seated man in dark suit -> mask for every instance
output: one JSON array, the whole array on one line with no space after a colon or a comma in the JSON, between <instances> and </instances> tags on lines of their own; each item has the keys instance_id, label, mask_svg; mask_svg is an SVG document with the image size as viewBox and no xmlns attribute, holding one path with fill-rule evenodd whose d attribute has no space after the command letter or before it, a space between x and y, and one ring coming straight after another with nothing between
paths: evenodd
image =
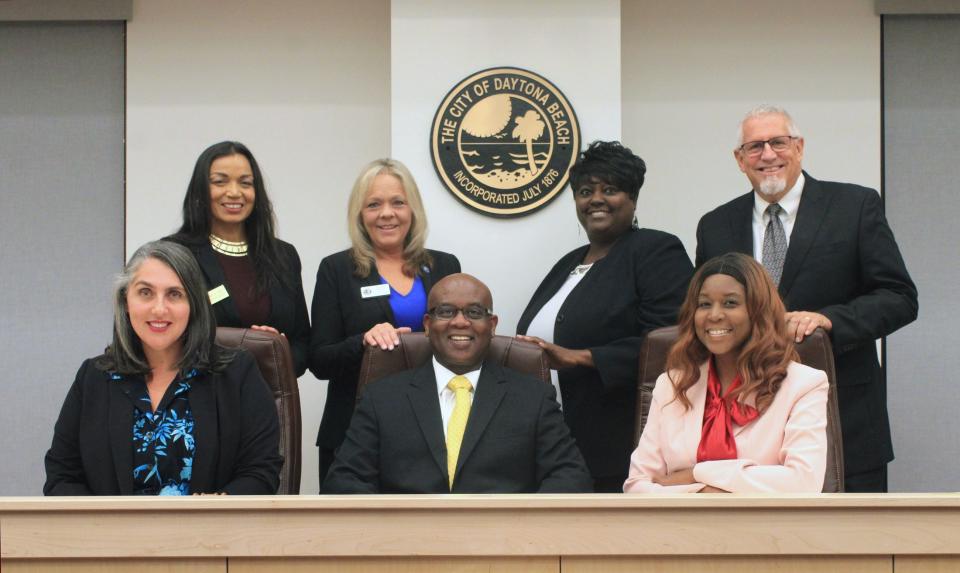
<instances>
[{"instance_id":1,"label":"seated man in dark suit","mask_svg":"<svg viewBox=\"0 0 960 573\"><path fill-rule=\"evenodd\" d=\"M550 384L485 360L497 323L489 288L472 276L455 273L436 283L430 291L424 326L433 351L433 359L421 367L379 380L366 388L322 489L323 493L473 493L590 492L592 482L581 455L563 419Z\"/></svg>"}]
</instances>

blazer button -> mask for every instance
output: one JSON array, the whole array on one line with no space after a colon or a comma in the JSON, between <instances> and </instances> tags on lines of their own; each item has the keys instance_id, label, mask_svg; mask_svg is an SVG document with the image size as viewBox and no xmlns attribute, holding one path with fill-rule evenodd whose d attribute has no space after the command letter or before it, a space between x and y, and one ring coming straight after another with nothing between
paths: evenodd
<instances>
[{"instance_id":1,"label":"blazer button","mask_svg":"<svg viewBox=\"0 0 960 573\"><path fill-rule=\"evenodd\" d=\"M556 323L561 323L564 321L564 317L563 313L558 313L557 317L556 318Z\"/></svg>"}]
</instances>

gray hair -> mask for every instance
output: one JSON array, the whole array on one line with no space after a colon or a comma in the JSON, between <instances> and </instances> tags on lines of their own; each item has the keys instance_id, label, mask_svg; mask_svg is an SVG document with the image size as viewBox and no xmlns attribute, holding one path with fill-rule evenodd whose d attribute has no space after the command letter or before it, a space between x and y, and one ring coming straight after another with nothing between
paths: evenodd
<instances>
[{"instance_id":1,"label":"gray hair","mask_svg":"<svg viewBox=\"0 0 960 573\"><path fill-rule=\"evenodd\" d=\"M778 115L783 117L787 123L787 128L790 136L795 137L801 137L801 133L797 127L793 119L785 109L779 106L767 104L762 104L753 108L747 112L740 122L737 129L737 143L734 150L738 150L743 143L743 125L749 120L768 115Z\"/></svg>"},{"instance_id":2,"label":"gray hair","mask_svg":"<svg viewBox=\"0 0 960 573\"><path fill-rule=\"evenodd\" d=\"M113 340L98 365L105 370L126 375L140 374L145 375L151 371L140 340L132 326L127 305L128 287L146 259L155 259L167 265L180 279L190 307L188 323L183 336L183 352L176 366L182 376L193 369L219 371L233 359L233 353L215 346L216 320L207 297L204 277L198 264L191 252L185 246L166 240L160 240L147 243L137 249L115 281L113 295L114 317Z\"/></svg>"}]
</instances>

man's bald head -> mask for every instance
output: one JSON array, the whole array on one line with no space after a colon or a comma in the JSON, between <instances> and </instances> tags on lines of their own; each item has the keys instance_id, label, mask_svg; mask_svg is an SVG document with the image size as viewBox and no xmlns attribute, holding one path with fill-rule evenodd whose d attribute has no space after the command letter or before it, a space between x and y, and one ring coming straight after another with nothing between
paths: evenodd
<instances>
[{"instance_id":1,"label":"man's bald head","mask_svg":"<svg viewBox=\"0 0 960 573\"><path fill-rule=\"evenodd\" d=\"M454 274L441 279L431 288L428 298L428 314L424 316L424 329L430 341L435 358L448 369L458 375L480 368L485 358L494 334L498 319L492 312L492 296L489 289L479 280L469 274Z\"/></svg>"},{"instance_id":2,"label":"man's bald head","mask_svg":"<svg viewBox=\"0 0 960 573\"><path fill-rule=\"evenodd\" d=\"M471 275L464 273L458 273L447 276L435 283L430 292L428 299L428 308L434 308L444 296L448 296L448 291L475 291L479 302L486 308L492 310L492 295L489 289L482 281Z\"/></svg>"}]
</instances>

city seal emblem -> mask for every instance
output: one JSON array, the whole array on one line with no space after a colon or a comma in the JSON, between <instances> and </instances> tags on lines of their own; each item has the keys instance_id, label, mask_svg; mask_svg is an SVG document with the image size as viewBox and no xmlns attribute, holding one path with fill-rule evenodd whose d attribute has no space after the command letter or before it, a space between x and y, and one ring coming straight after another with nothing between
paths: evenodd
<instances>
[{"instance_id":1,"label":"city seal emblem","mask_svg":"<svg viewBox=\"0 0 960 573\"><path fill-rule=\"evenodd\" d=\"M580 145L579 125L573 109L561 91L544 78L530 71L511 67L499 67L478 72L460 82L447 94L435 114L431 136L432 157L436 171L448 190L467 206L484 214L497 217L515 217L529 214L541 208L558 195L568 180L568 171L577 158Z\"/></svg>"}]
</instances>

